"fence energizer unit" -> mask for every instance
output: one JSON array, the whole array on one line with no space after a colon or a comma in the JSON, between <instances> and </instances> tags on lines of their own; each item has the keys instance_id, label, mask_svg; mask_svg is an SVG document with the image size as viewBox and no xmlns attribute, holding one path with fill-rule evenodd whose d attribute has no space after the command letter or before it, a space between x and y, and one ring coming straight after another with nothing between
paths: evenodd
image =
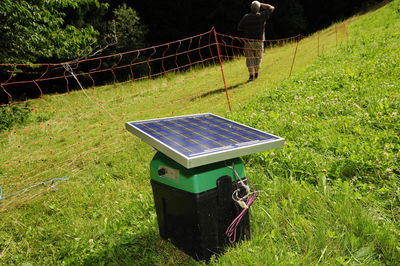
<instances>
[{"instance_id":1,"label":"fence energizer unit","mask_svg":"<svg viewBox=\"0 0 400 266\"><path fill-rule=\"evenodd\" d=\"M226 233L228 228L238 215L242 213L243 207L236 203L233 196L234 193L246 193L247 186L244 166L239 157L245 155L270 149L282 147L284 143L284 139L209 113L192 115L130 122L126 123L126 129L150 145L158 151L150 164L150 175L160 234L162 238L171 240L173 244L198 260L207 260L214 254L220 253L229 242ZM236 228L234 241L250 237L250 224L248 212L245 212Z\"/></svg>"}]
</instances>

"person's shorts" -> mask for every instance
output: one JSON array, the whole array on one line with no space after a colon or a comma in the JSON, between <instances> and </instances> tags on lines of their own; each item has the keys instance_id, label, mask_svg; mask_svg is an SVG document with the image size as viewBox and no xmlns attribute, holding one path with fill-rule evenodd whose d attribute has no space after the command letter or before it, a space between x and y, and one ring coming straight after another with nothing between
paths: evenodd
<instances>
[{"instance_id":1,"label":"person's shorts","mask_svg":"<svg viewBox=\"0 0 400 266\"><path fill-rule=\"evenodd\" d=\"M264 49L264 46L263 41L246 41L244 48L244 54L246 58L246 64L248 68L257 67L259 68L260 66L261 61Z\"/></svg>"}]
</instances>

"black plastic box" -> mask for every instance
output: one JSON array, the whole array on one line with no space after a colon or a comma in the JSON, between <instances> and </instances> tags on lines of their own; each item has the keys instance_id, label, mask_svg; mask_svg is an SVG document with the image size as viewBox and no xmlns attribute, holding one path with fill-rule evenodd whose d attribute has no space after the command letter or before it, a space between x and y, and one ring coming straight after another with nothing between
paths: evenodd
<instances>
[{"instance_id":1,"label":"black plastic box","mask_svg":"<svg viewBox=\"0 0 400 266\"><path fill-rule=\"evenodd\" d=\"M223 176L217 180L216 188L196 194L165 185L153 180L151 182L157 216L160 235L163 239L170 239L174 245L197 260L209 260L212 255L221 253L229 242L226 232L227 228L242 210L232 199L232 194L236 187L235 183L231 181L231 177L227 176ZM243 239L250 239L250 224L248 210L237 227L236 242Z\"/></svg>"}]
</instances>

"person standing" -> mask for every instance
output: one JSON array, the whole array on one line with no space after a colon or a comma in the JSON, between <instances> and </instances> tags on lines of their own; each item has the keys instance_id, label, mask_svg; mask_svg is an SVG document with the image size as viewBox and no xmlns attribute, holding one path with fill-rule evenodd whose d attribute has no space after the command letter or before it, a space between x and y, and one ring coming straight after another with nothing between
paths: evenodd
<instances>
[{"instance_id":1,"label":"person standing","mask_svg":"<svg viewBox=\"0 0 400 266\"><path fill-rule=\"evenodd\" d=\"M248 69L249 73L249 81L253 81L253 80L258 78L258 73L264 49L265 32L265 28L266 22L269 18L275 8L274 6L257 1L253 1L250 6L251 12L243 16L241 20L238 25L238 30L244 33L245 41L244 52L246 59L246 65ZM259 12L262 7L263 11Z\"/></svg>"}]
</instances>

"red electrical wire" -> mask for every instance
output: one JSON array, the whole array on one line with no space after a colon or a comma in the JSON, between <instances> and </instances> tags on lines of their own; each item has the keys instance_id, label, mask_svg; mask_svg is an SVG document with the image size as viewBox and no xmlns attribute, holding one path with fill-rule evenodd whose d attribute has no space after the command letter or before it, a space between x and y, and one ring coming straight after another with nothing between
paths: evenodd
<instances>
[{"instance_id":1,"label":"red electrical wire","mask_svg":"<svg viewBox=\"0 0 400 266\"><path fill-rule=\"evenodd\" d=\"M257 198L259 196L260 192L255 192L248 196L248 197L246 201L247 208L243 208L243 209L240 213L232 222L228 227L226 231L226 234L228 238L230 243L234 243L236 240L237 228L241 220L244 216L253 203Z\"/></svg>"}]
</instances>

